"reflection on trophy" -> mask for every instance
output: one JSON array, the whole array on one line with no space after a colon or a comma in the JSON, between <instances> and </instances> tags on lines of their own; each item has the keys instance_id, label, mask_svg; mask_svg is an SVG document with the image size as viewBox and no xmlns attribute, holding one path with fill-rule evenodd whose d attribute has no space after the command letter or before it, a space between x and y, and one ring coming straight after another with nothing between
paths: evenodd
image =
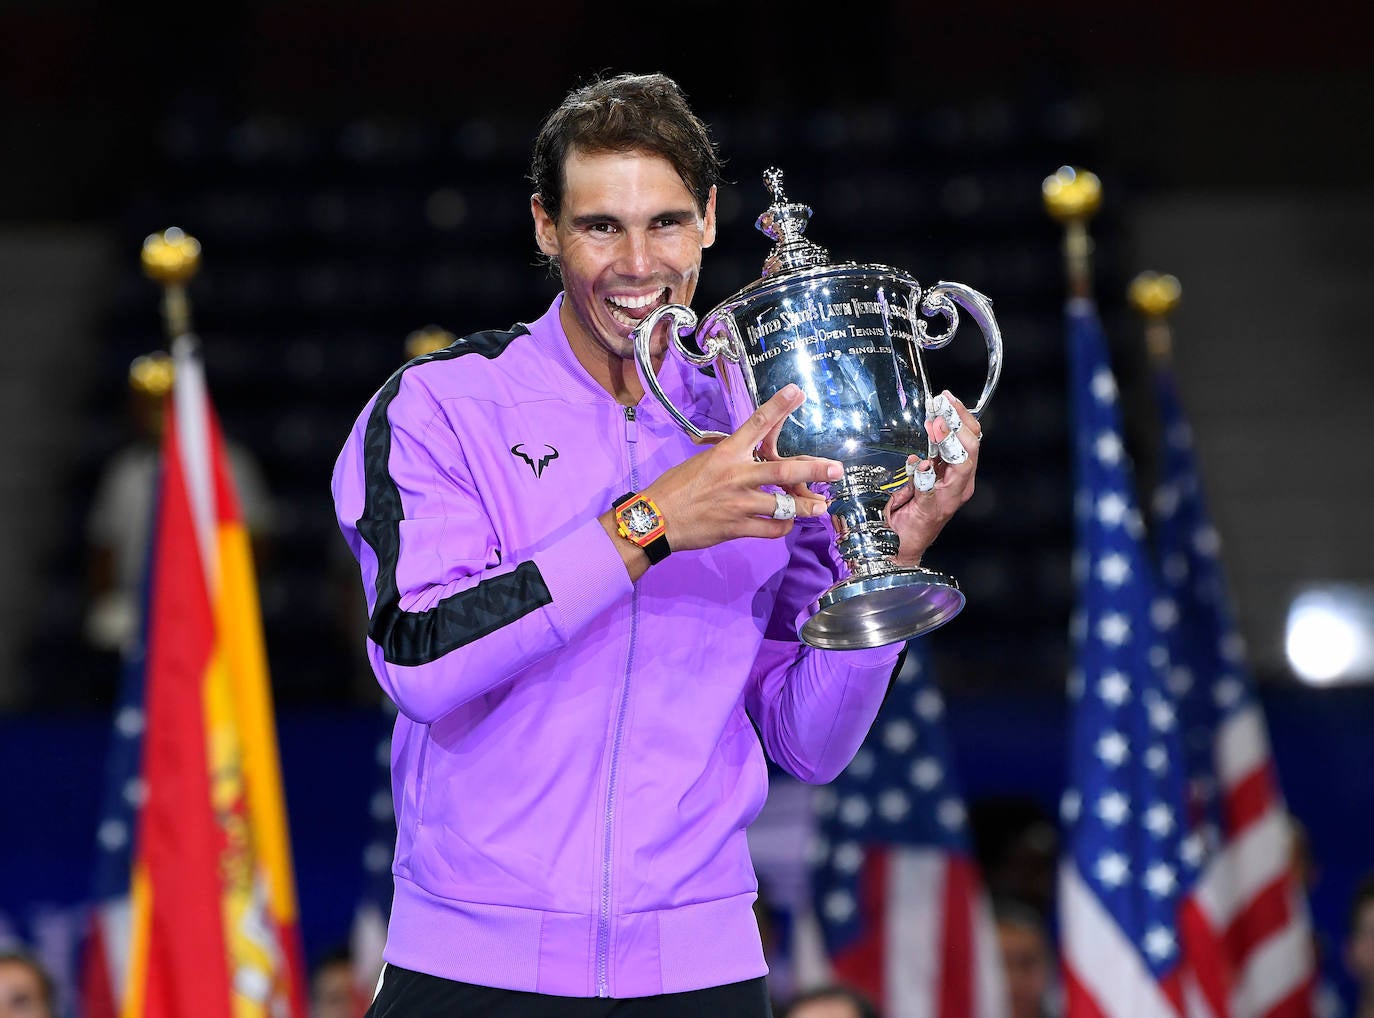
<instances>
[{"instance_id":1,"label":"reflection on trophy","mask_svg":"<svg viewBox=\"0 0 1374 1018\"><path fill-rule=\"evenodd\" d=\"M988 370L973 416L981 414L1001 375L1002 341L987 298L962 284L942 281L924 291L916 279L899 270L878 264L830 263L826 250L802 236L813 210L785 199L781 170L768 169L763 180L774 201L754 225L776 243L764 263L762 276L715 307L697 329L697 315L684 305L667 305L651 313L633 333L637 364L645 385L686 432L699 439L722 438L722 433L698 429L666 396L651 367L650 338L661 319L671 318L670 351L692 365L713 368L735 429L785 385L794 381L805 391L808 401L785 421L767 455L808 455L839 460L846 470L843 479L814 488L827 498L839 552L852 574L821 596L799 631L804 643L825 649L856 649L897 642L928 632L957 615L966 600L953 577L926 568L897 566L898 536L885 522L884 509L893 491L912 481L905 466L908 455L957 461L963 449L954 435L936 446L923 429L928 417L952 410L929 381L924 357L953 340L961 308L979 325L987 345Z\"/></svg>"}]
</instances>

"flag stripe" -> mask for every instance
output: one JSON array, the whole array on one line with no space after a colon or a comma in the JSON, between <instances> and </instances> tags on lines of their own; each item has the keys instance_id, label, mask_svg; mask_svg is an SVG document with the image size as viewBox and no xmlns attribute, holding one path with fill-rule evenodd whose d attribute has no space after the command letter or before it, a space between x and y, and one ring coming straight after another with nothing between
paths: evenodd
<instances>
[{"instance_id":1,"label":"flag stripe","mask_svg":"<svg viewBox=\"0 0 1374 1018\"><path fill-rule=\"evenodd\" d=\"M885 919L889 943L905 945L907 964L886 966L884 1003L888 1013L916 1018L936 1018L936 995L931 988L939 985L939 910L932 908L895 908L887 910ZM946 883L946 866L942 853L929 849L892 850L886 860L891 876L893 900L919 902Z\"/></svg>"},{"instance_id":2,"label":"flag stripe","mask_svg":"<svg viewBox=\"0 0 1374 1018\"><path fill-rule=\"evenodd\" d=\"M956 855L947 857L944 888L941 977L939 981L940 1018L959 1018L974 1014L973 984L976 962L973 955L972 917L971 912L974 893L974 880L968 861Z\"/></svg>"},{"instance_id":3,"label":"flag stripe","mask_svg":"<svg viewBox=\"0 0 1374 1018\"><path fill-rule=\"evenodd\" d=\"M1076 865L1068 864L1060 868L1059 887L1063 911L1073 920L1065 925L1064 961L1070 977L1077 985L1083 998L1092 1003L1089 1012L1107 1018L1126 1015L1130 1018L1176 1018L1175 1008L1152 977L1135 948L1079 875ZM1070 1009L1067 1014L1080 1018L1080 1012Z\"/></svg>"}]
</instances>

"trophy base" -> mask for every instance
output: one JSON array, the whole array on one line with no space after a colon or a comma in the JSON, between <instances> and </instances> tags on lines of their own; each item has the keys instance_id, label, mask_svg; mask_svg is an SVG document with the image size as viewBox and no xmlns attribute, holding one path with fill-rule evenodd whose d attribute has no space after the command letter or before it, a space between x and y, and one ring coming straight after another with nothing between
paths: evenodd
<instances>
[{"instance_id":1,"label":"trophy base","mask_svg":"<svg viewBox=\"0 0 1374 1018\"><path fill-rule=\"evenodd\" d=\"M933 630L951 619L963 609L966 599L953 578L926 568L915 568L866 577L854 577L836 584L820 598L812 615L800 628L799 635L805 644L822 649L862 649L901 642Z\"/></svg>"}]
</instances>

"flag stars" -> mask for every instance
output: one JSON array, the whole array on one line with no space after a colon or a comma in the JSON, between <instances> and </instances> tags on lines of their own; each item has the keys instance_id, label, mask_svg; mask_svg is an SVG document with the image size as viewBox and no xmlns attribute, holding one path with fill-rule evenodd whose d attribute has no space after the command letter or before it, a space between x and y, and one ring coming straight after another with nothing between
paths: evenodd
<instances>
[{"instance_id":1,"label":"flag stars","mask_svg":"<svg viewBox=\"0 0 1374 1018\"><path fill-rule=\"evenodd\" d=\"M1219 556L1220 550L1220 536L1214 527L1204 525L1197 528L1192 535L1192 541L1193 547L1197 554L1208 559L1213 559Z\"/></svg>"},{"instance_id":2,"label":"flag stars","mask_svg":"<svg viewBox=\"0 0 1374 1018\"><path fill-rule=\"evenodd\" d=\"M1097 574L1099 581L1111 588L1118 588L1131 577L1131 568L1129 560L1125 555L1114 552L1103 557L1099 562L1097 568Z\"/></svg>"},{"instance_id":3,"label":"flag stars","mask_svg":"<svg viewBox=\"0 0 1374 1018\"><path fill-rule=\"evenodd\" d=\"M1127 858L1120 852L1106 852L1099 857L1095 869L1096 876L1101 883L1110 888L1114 888L1123 885L1130 875L1130 868Z\"/></svg>"},{"instance_id":4,"label":"flag stars","mask_svg":"<svg viewBox=\"0 0 1374 1018\"><path fill-rule=\"evenodd\" d=\"M885 819L894 823L903 819L910 811L911 804L906 794L899 789L889 789L880 795L878 801L878 812Z\"/></svg>"},{"instance_id":5,"label":"flag stars","mask_svg":"<svg viewBox=\"0 0 1374 1018\"><path fill-rule=\"evenodd\" d=\"M1120 791L1111 791L1099 797L1096 813L1109 827L1119 827L1130 815L1129 799Z\"/></svg>"},{"instance_id":6,"label":"flag stars","mask_svg":"<svg viewBox=\"0 0 1374 1018\"><path fill-rule=\"evenodd\" d=\"M965 821L966 813L964 805L958 799L946 798L939 803L936 810L936 816L939 823L946 828L953 831L961 829Z\"/></svg>"},{"instance_id":7,"label":"flag stars","mask_svg":"<svg viewBox=\"0 0 1374 1018\"><path fill-rule=\"evenodd\" d=\"M852 875L858 872L862 867L865 857L864 849L857 842L847 841L835 846L833 861L835 868L844 873Z\"/></svg>"},{"instance_id":8,"label":"flag stars","mask_svg":"<svg viewBox=\"0 0 1374 1018\"><path fill-rule=\"evenodd\" d=\"M1124 613L1114 612L1106 615L1098 623L1096 629L1097 637L1109 646L1116 647L1124 645L1131 638L1131 626L1128 618Z\"/></svg>"},{"instance_id":9,"label":"flag stars","mask_svg":"<svg viewBox=\"0 0 1374 1018\"><path fill-rule=\"evenodd\" d=\"M1112 527L1121 525L1129 513L1129 505L1123 496L1117 492L1105 492L1096 502L1095 511L1097 520L1105 526Z\"/></svg>"},{"instance_id":10,"label":"flag stars","mask_svg":"<svg viewBox=\"0 0 1374 1018\"><path fill-rule=\"evenodd\" d=\"M823 819L833 816L838 804L838 799L832 787L824 786L814 790L812 796L812 807L815 815Z\"/></svg>"},{"instance_id":11,"label":"flag stars","mask_svg":"<svg viewBox=\"0 0 1374 1018\"><path fill-rule=\"evenodd\" d=\"M1157 965L1172 956L1176 948L1176 942L1173 934L1164 926L1155 923L1145 934L1143 945L1146 953Z\"/></svg>"},{"instance_id":12,"label":"flag stars","mask_svg":"<svg viewBox=\"0 0 1374 1018\"><path fill-rule=\"evenodd\" d=\"M943 701L939 693L932 689L925 689L917 695L914 701L915 710L919 717L929 722L933 722L939 719L943 713Z\"/></svg>"},{"instance_id":13,"label":"flag stars","mask_svg":"<svg viewBox=\"0 0 1374 1018\"><path fill-rule=\"evenodd\" d=\"M1103 367L1096 371L1090 383L1090 387L1093 397L1100 403L1110 403L1115 400L1117 393L1117 387L1114 377L1108 368Z\"/></svg>"},{"instance_id":14,"label":"flag stars","mask_svg":"<svg viewBox=\"0 0 1374 1018\"><path fill-rule=\"evenodd\" d=\"M112 852L123 848L128 843L129 837L128 827L123 821L115 819L107 819L100 824L97 829L97 840L103 849Z\"/></svg>"},{"instance_id":15,"label":"flag stars","mask_svg":"<svg viewBox=\"0 0 1374 1018\"><path fill-rule=\"evenodd\" d=\"M1232 707L1239 702L1243 695L1243 688L1240 682L1233 677L1229 677L1218 681L1214 688L1214 698L1217 706L1224 709Z\"/></svg>"},{"instance_id":16,"label":"flag stars","mask_svg":"<svg viewBox=\"0 0 1374 1018\"><path fill-rule=\"evenodd\" d=\"M1145 812L1142 823L1149 832L1159 838L1164 838L1173 832L1175 825L1173 811L1168 805L1162 802L1157 802L1149 807Z\"/></svg>"},{"instance_id":17,"label":"flag stars","mask_svg":"<svg viewBox=\"0 0 1374 1018\"><path fill-rule=\"evenodd\" d=\"M122 794L125 801L128 805L136 810L143 805L147 797L147 781L140 776L132 776L123 784Z\"/></svg>"},{"instance_id":18,"label":"flag stars","mask_svg":"<svg viewBox=\"0 0 1374 1018\"><path fill-rule=\"evenodd\" d=\"M1169 759L1167 751L1163 746L1157 744L1148 747L1143 757L1144 765L1149 771L1157 776L1161 776L1167 771Z\"/></svg>"},{"instance_id":19,"label":"flag stars","mask_svg":"<svg viewBox=\"0 0 1374 1018\"><path fill-rule=\"evenodd\" d=\"M1163 898L1173 893L1177 886L1177 880L1174 869L1165 863L1160 862L1150 865L1146 871L1143 881L1145 888L1152 894L1158 898Z\"/></svg>"},{"instance_id":20,"label":"flag stars","mask_svg":"<svg viewBox=\"0 0 1374 1018\"><path fill-rule=\"evenodd\" d=\"M1097 685L1098 694L1103 701L1113 706L1121 707L1130 697L1130 684L1124 675L1118 670L1113 670L1102 676Z\"/></svg>"},{"instance_id":21,"label":"flag stars","mask_svg":"<svg viewBox=\"0 0 1374 1018\"><path fill-rule=\"evenodd\" d=\"M930 757L922 757L914 762L910 771L911 782L922 790L928 792L935 788L943 778L943 769L938 760Z\"/></svg>"},{"instance_id":22,"label":"flag stars","mask_svg":"<svg viewBox=\"0 0 1374 1018\"><path fill-rule=\"evenodd\" d=\"M1114 768L1119 766L1127 759L1129 748L1127 740L1121 733L1114 731L1108 731L1097 741L1095 749L1097 756L1106 764Z\"/></svg>"},{"instance_id":23,"label":"flag stars","mask_svg":"<svg viewBox=\"0 0 1374 1018\"><path fill-rule=\"evenodd\" d=\"M884 728L882 734L883 745L895 753L905 753L915 742L917 737L915 728L907 721L900 719L888 723Z\"/></svg>"},{"instance_id":24,"label":"flag stars","mask_svg":"<svg viewBox=\"0 0 1374 1018\"><path fill-rule=\"evenodd\" d=\"M1060 803L1060 814L1063 821L1067 824L1072 824L1078 819L1081 808L1081 796L1076 790L1070 789L1062 795Z\"/></svg>"},{"instance_id":25,"label":"flag stars","mask_svg":"<svg viewBox=\"0 0 1374 1018\"><path fill-rule=\"evenodd\" d=\"M1167 631L1177 624L1179 617L1179 612L1177 604L1171 597L1161 597L1153 600L1151 606L1151 620L1155 627L1162 631Z\"/></svg>"},{"instance_id":26,"label":"flag stars","mask_svg":"<svg viewBox=\"0 0 1374 1018\"><path fill-rule=\"evenodd\" d=\"M867 821L871 813L871 809L867 800L862 795L852 795L846 797L839 806L839 816L842 822L851 827L860 827Z\"/></svg>"},{"instance_id":27,"label":"flag stars","mask_svg":"<svg viewBox=\"0 0 1374 1018\"><path fill-rule=\"evenodd\" d=\"M1174 709L1164 698L1157 695L1151 698L1147 705L1150 725L1156 730L1162 732L1168 732L1174 727L1176 719Z\"/></svg>"},{"instance_id":28,"label":"flag stars","mask_svg":"<svg viewBox=\"0 0 1374 1018\"><path fill-rule=\"evenodd\" d=\"M1123 443L1118 435L1113 432L1107 431L1100 434L1094 442L1094 452L1099 462L1106 466L1114 466L1122 460L1124 451Z\"/></svg>"},{"instance_id":29,"label":"flag stars","mask_svg":"<svg viewBox=\"0 0 1374 1018\"><path fill-rule=\"evenodd\" d=\"M1183 839L1179 851L1180 857L1188 867L1195 870L1200 867L1205 857L1205 839L1197 832L1193 832Z\"/></svg>"},{"instance_id":30,"label":"flag stars","mask_svg":"<svg viewBox=\"0 0 1374 1018\"><path fill-rule=\"evenodd\" d=\"M855 914L856 904L852 895L845 891L836 890L826 895L823 902L822 910L827 919L837 924L846 922Z\"/></svg>"},{"instance_id":31,"label":"flag stars","mask_svg":"<svg viewBox=\"0 0 1374 1018\"><path fill-rule=\"evenodd\" d=\"M122 736L132 738L142 734L144 727L144 715L141 709L131 706L126 706L118 711L114 722L116 731Z\"/></svg>"}]
</instances>

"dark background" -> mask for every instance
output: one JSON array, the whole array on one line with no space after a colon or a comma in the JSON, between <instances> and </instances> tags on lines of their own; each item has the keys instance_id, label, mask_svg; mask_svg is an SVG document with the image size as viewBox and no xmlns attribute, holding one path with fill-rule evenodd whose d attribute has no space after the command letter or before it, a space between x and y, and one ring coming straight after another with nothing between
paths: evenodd
<instances>
[{"instance_id":1,"label":"dark background","mask_svg":"<svg viewBox=\"0 0 1374 1018\"><path fill-rule=\"evenodd\" d=\"M46 350L62 372L32 370L31 387L58 386L67 408L44 421L54 440L42 466L51 506L22 576L0 738L7 840L0 852L0 920L27 936L80 906L88 886L114 679L112 663L81 648L83 517L100 464L124 437L125 369L133 356L164 345L154 286L139 274L138 249L146 233L180 224L204 243L204 267L190 289L213 395L229 432L261 458L280 518L262 592L308 948L313 955L342 935L360 886L377 710L341 600L327 472L355 412L402 357L404 337L431 322L459 333L537 315L556 288L534 265L524 161L540 116L592 71L665 70L715 128L728 162L719 244L706 255L699 311L756 277L767 244L750 225L766 203L760 171L783 166L790 197L815 207L810 234L837 258L898 264L925 282L956 278L992 296L1007 341L1006 374L989 412L978 493L930 555L969 591L966 612L932 639L968 796L1025 795L1052 813L1062 786L1070 532L1060 230L1041 207L1040 180L1064 162L1089 167L1104 180L1105 205L1094 221L1098 296L1124 388L1132 451L1145 482L1155 465L1139 325L1124 301L1125 283L1156 254L1224 244L1211 227L1200 245L1186 231L1216 209L1262 223L1281 205L1300 223L1367 213L1374 202L1374 172L1364 151L1374 92L1367 13L1258 3L1241 12L1178 0L1129 13L976 1L951 10L896 3L802 7L689 2L665 11L592 4L250 3L178 8L57 2L0 4L0 233L17 246L78 233L105 252L97 284L80 292L90 327L77 335L7 328L6 346ZM1299 686L1272 645L1284 587L1304 578L1371 579L1374 550L1359 521L1374 488L1358 451L1374 433L1363 397L1371 363L1361 304L1374 268L1368 243L1349 247L1316 227L1223 264L1198 256L1177 330L1196 344L1179 356L1180 389L1196 418L1229 568L1269 714L1285 795L1311 833L1319 867L1313 910L1334 952L1344 934L1344 904L1359 874L1374 866L1367 737L1374 714L1369 687L1315 691ZM1276 400L1226 406L1227 394L1286 389L1290 362L1311 365L1311 388L1342 408L1320 469L1308 469L1270 437L1285 424ZM1252 479L1265 460L1343 523L1305 527ZM1284 291L1294 272L1334 263L1358 283L1318 297L1345 325L1309 320L1303 294ZM1223 312L1271 321L1283 358L1261 358L1248 324L1225 336L1212 328ZM974 340L952 348L943 384L965 394L978 370ZM1163 220L1183 227L1161 241Z\"/></svg>"}]
</instances>

